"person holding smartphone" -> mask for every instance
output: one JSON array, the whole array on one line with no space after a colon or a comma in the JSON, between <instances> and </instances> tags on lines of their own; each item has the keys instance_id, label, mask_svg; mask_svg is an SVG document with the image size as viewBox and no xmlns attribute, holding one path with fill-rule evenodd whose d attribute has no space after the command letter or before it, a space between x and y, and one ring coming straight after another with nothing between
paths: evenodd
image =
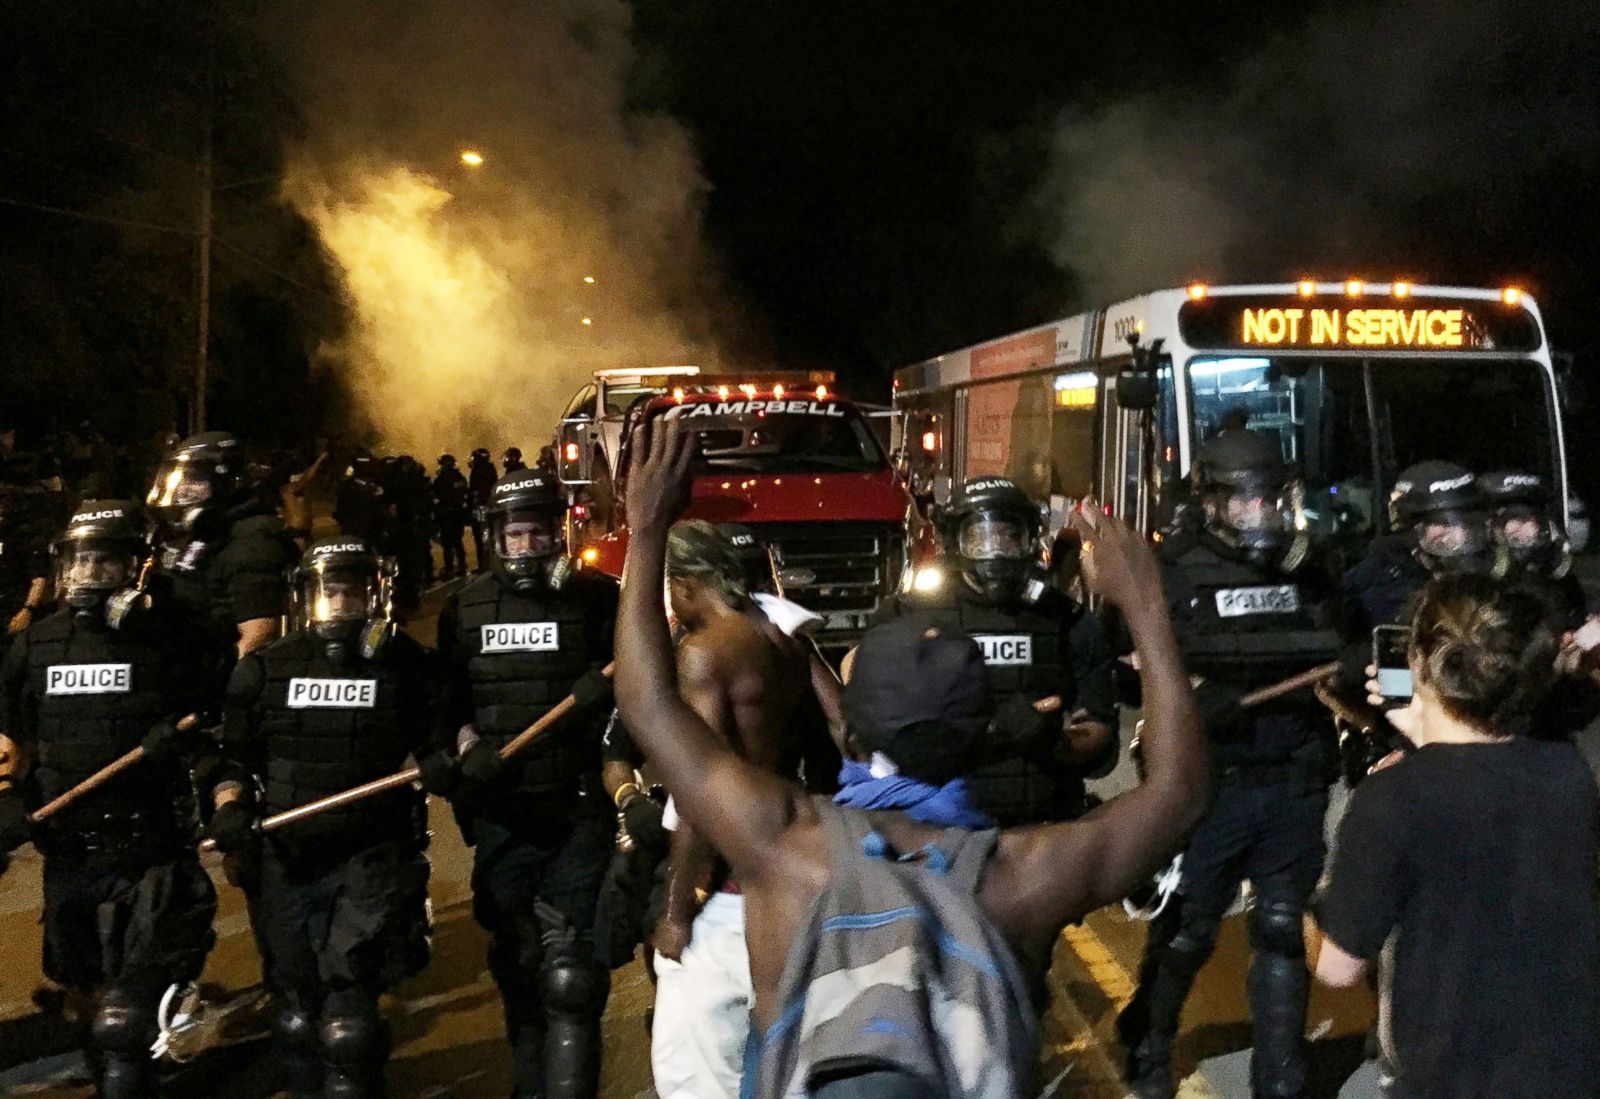
<instances>
[{"instance_id":1,"label":"person holding smartphone","mask_svg":"<svg viewBox=\"0 0 1600 1099\"><path fill-rule=\"evenodd\" d=\"M1594 870L1600 849L1600 792L1591 771L1568 739L1538 739L1542 730L1529 720L1553 682L1558 636L1537 596L1483 577L1453 576L1432 581L1424 592L1409 635L1408 662L1414 690L1408 703L1388 716L1417 750L1382 765L1356 790L1339 831L1331 872L1313 911L1324 937L1315 968L1319 981L1341 986L1358 982L1381 953L1381 1076L1389 1099L1580 1097L1600 1095L1600 907ZM1387 661L1381 652L1368 700L1377 706L1393 700L1395 683L1379 689Z\"/></svg>"}]
</instances>

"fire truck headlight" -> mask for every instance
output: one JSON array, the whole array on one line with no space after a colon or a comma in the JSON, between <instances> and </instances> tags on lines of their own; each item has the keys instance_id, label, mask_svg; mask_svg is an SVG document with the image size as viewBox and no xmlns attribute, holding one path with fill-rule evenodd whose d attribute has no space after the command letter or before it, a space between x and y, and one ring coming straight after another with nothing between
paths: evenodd
<instances>
[{"instance_id":1,"label":"fire truck headlight","mask_svg":"<svg viewBox=\"0 0 1600 1099\"><path fill-rule=\"evenodd\" d=\"M941 588L945 579L943 569L936 565L925 565L907 570L907 589L926 594L935 592Z\"/></svg>"}]
</instances>

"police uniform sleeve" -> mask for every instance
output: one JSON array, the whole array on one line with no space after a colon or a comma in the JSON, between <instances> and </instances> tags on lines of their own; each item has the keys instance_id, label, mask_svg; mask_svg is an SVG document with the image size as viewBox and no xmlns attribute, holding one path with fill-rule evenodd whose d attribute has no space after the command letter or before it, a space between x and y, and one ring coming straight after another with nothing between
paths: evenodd
<instances>
[{"instance_id":1,"label":"police uniform sleeve","mask_svg":"<svg viewBox=\"0 0 1600 1099\"><path fill-rule=\"evenodd\" d=\"M265 618L278 618L285 613L288 600L287 573L294 563L294 555L280 537L254 533L241 541L228 556L227 592L234 620L238 623Z\"/></svg>"},{"instance_id":2,"label":"police uniform sleeve","mask_svg":"<svg viewBox=\"0 0 1600 1099\"><path fill-rule=\"evenodd\" d=\"M12 641L0 666L0 731L19 745L31 748L36 736L35 704L28 689L28 635L26 630Z\"/></svg>"},{"instance_id":3,"label":"police uniform sleeve","mask_svg":"<svg viewBox=\"0 0 1600 1099\"><path fill-rule=\"evenodd\" d=\"M1405 761L1372 775L1356 789L1339 828L1329 877L1314 907L1320 929L1345 952L1363 959L1375 958L1398 921L1404 901L1404 861L1407 832L1405 820Z\"/></svg>"},{"instance_id":4,"label":"police uniform sleeve","mask_svg":"<svg viewBox=\"0 0 1600 1099\"><path fill-rule=\"evenodd\" d=\"M437 646L433 661L439 682L434 693L432 743L433 749L454 754L459 729L472 720L473 712L466 653L462 651L459 641L459 614L457 598L452 594L441 610L436 627Z\"/></svg>"},{"instance_id":5,"label":"police uniform sleeve","mask_svg":"<svg viewBox=\"0 0 1600 1099\"><path fill-rule=\"evenodd\" d=\"M1068 637L1076 691L1075 708L1086 711L1092 720L1115 726L1117 718L1118 690L1115 677L1116 657L1102 621L1095 615L1084 613L1079 615L1070 628Z\"/></svg>"},{"instance_id":6,"label":"police uniform sleeve","mask_svg":"<svg viewBox=\"0 0 1600 1099\"><path fill-rule=\"evenodd\" d=\"M252 654L242 658L234 668L228 683L223 705L223 719L220 752L223 759L223 770L219 781L234 780L244 781L249 777L260 774L265 764L265 742L261 735L258 717L261 699L265 686L265 669L259 658Z\"/></svg>"}]
</instances>

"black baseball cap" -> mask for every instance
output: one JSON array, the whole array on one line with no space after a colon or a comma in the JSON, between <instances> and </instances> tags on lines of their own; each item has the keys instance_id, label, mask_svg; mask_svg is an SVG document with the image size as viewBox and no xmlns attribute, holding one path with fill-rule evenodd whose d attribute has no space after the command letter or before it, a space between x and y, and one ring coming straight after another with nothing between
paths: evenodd
<instances>
[{"instance_id":1,"label":"black baseball cap","mask_svg":"<svg viewBox=\"0 0 1600 1099\"><path fill-rule=\"evenodd\" d=\"M946 781L964 772L987 728L992 712L983 658L977 643L964 633L939 626L927 615L910 615L873 627L862 638L842 700L849 731L859 748L883 753L910 775L930 781Z\"/></svg>"}]
</instances>

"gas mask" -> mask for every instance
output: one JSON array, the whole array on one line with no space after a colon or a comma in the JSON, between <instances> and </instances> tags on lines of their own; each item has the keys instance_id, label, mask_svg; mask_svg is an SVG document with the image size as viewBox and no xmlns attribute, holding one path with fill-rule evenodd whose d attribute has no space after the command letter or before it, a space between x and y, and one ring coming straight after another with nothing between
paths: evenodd
<instances>
[{"instance_id":1,"label":"gas mask","mask_svg":"<svg viewBox=\"0 0 1600 1099\"><path fill-rule=\"evenodd\" d=\"M549 511L541 509L523 509L492 515L492 536L496 567L516 592L527 594L543 590L554 592L563 588L570 572L570 563L563 552L561 533L556 519Z\"/></svg>"},{"instance_id":2,"label":"gas mask","mask_svg":"<svg viewBox=\"0 0 1600 1099\"><path fill-rule=\"evenodd\" d=\"M1014 516L995 512L978 512L965 519L957 531L955 548L968 583L988 601L996 605L1011 605L1036 602L1043 592L1046 579L1039 565L1028 522Z\"/></svg>"}]
</instances>

